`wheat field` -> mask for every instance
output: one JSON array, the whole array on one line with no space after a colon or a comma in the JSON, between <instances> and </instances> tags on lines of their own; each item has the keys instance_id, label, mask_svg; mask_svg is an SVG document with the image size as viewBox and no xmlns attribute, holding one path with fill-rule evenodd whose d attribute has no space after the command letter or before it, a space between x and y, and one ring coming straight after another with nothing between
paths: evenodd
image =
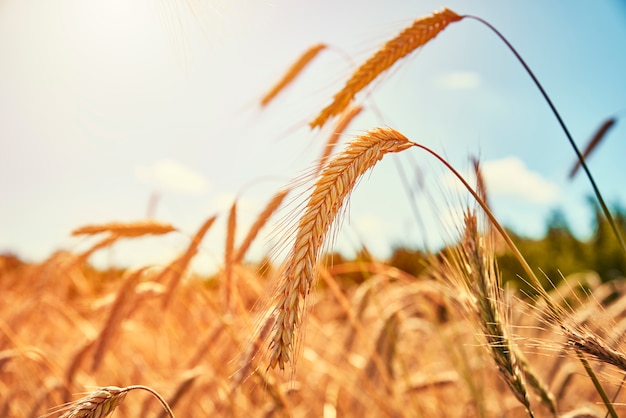
<instances>
[{"instance_id":1,"label":"wheat field","mask_svg":"<svg viewBox=\"0 0 626 418\"><path fill-rule=\"evenodd\" d=\"M310 121L311 128L321 128L334 117L339 117L318 163L310 173L311 186L299 196L301 205L289 210L290 188L278 189L240 242L237 238L237 200L227 213L227 229L221 269L210 277L199 276L190 266L217 216L207 216L180 255L159 265L147 265L137 269L96 268L89 262L93 254L113 247L121 240L132 240L151 235L154 239L179 230L175 225L148 220L77 226L72 235L98 237L92 247L82 252L57 251L40 263L27 263L10 254L0 256L0 417L222 417L598 417L623 415L626 356L623 344L626 291L621 281L602 282L592 271L569 276L546 290L491 212L479 164L475 163L475 185L460 178L476 201L465 209L462 226L456 232L456 243L424 258L424 272L415 276L375 258L347 261L325 257L332 249L332 239L342 222L350 195L382 159L394 154L426 151L440 159L449 170L459 174L437 154L391 127L373 127L340 147L336 139L363 107L355 96L405 56L428 43L449 26L470 18L445 8L421 18L387 42L356 70L329 105ZM261 230L277 223L285 229L286 259L248 260L247 252ZM515 254L537 296L528 296L502 283L496 257L504 252ZM263 107L297 80L298 73L327 47L318 43L301 56L259 102ZM282 224L276 219L280 208L289 212Z\"/></svg>"},{"instance_id":2,"label":"wheat field","mask_svg":"<svg viewBox=\"0 0 626 418\"><path fill-rule=\"evenodd\" d=\"M129 272L94 270L76 254L56 253L43 263L31 266L4 256L1 267L2 287L2 347L0 351L2 417L39 417L102 387L144 385L161 395L177 416L444 416L525 416L525 407L502 377L493 353L505 353L498 336L483 337L493 331L481 329L480 319L472 313L473 295L450 277L445 267L439 265L424 277L414 277L378 261L318 266L320 280L305 317L306 330L292 355L298 361L282 370L267 362L272 353L257 302L268 290L268 284L280 279L280 268L266 268L261 275L255 267L240 262L232 264L229 288L224 271L209 281L186 271L149 268ZM617 393L625 366L619 344L624 313L624 288L614 284L601 285L593 277L573 277L568 286L553 291L555 300L569 300L573 310L566 317L580 332L578 341L565 334L541 307L505 294L497 301L509 346L520 352L552 396L558 415L585 407L595 411L591 416L604 416L599 397L572 350L574 345L590 348L586 352L606 389ZM160 402L144 390L127 393L113 416L166 416ZM528 401L536 416L553 416L552 412L526 380ZM585 278L593 288L593 298L576 289L574 285ZM345 280L348 273L357 273L363 280Z\"/></svg>"}]
</instances>

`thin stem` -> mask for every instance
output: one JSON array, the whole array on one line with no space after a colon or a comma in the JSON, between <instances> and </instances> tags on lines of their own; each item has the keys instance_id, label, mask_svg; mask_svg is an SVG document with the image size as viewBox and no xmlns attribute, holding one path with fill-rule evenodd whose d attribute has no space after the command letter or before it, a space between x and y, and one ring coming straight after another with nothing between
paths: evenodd
<instances>
[{"instance_id":1,"label":"thin stem","mask_svg":"<svg viewBox=\"0 0 626 418\"><path fill-rule=\"evenodd\" d=\"M606 217L609 222L614 233L618 240L623 251L626 253L626 244L622 235L618 228L616 223L608 208L596 183L588 167L582 154L573 139L570 133L556 108L538 80L532 71L517 51L509 42L496 28L486 21L479 17L471 15L465 15L462 17L476 20L485 25L493 31L507 46L513 53L529 75L545 99L559 123L576 154L580 162L581 166L585 172L590 182L599 203Z\"/></svg>"},{"instance_id":2,"label":"thin stem","mask_svg":"<svg viewBox=\"0 0 626 418\"><path fill-rule=\"evenodd\" d=\"M133 390L144 390L150 393L158 399L165 411L169 416L171 418L175 418L174 414L170 407L163 397L153 389L149 387L141 385L133 385L124 388L124 392L129 392Z\"/></svg>"},{"instance_id":3,"label":"thin stem","mask_svg":"<svg viewBox=\"0 0 626 418\"><path fill-rule=\"evenodd\" d=\"M579 359L583 365L587 373L591 379L597 391L600 395L604 403L607 408L608 412L612 418L619 418L608 397L608 396L602 387L591 367L581 351L576 350L577 355Z\"/></svg>"},{"instance_id":4,"label":"thin stem","mask_svg":"<svg viewBox=\"0 0 626 418\"><path fill-rule=\"evenodd\" d=\"M626 381L626 377L625 375L622 379L621 383L613 397L613 402L615 402L623 386ZM607 410L606 418L608 418L609 414L609 413Z\"/></svg>"}]
</instances>

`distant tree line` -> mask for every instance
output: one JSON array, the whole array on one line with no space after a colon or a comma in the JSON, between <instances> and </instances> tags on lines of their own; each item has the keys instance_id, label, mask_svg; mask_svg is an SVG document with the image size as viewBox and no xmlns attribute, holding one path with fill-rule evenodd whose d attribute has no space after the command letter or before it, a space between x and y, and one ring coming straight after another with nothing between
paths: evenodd
<instances>
[{"instance_id":1,"label":"distant tree line","mask_svg":"<svg viewBox=\"0 0 626 418\"><path fill-rule=\"evenodd\" d=\"M576 237L569 225L562 210L555 209L546 220L546 233L540 238L531 238L522 236L509 229L508 232L516 245L545 286L557 285L565 276L586 271L594 271L604 281L626 278L626 255L602 211L591 201L593 232L589 238L583 240ZM423 251L401 247L395 247L387 263L417 277L426 269L428 257ZM498 253L496 257L503 282L509 282L527 292L534 293L521 277L526 276L520 264L510 251L505 250ZM626 238L626 209L618 205L611 210L621 234Z\"/></svg>"},{"instance_id":2,"label":"distant tree line","mask_svg":"<svg viewBox=\"0 0 626 418\"><path fill-rule=\"evenodd\" d=\"M593 212L593 233L588 239L580 240L574 235L561 210L554 210L547 219L545 235L539 239L526 238L509 231L514 242L538 276L547 286L548 280L557 285L562 278L574 273L586 271L593 271L598 274L603 282L626 278L626 252L622 249L616 236L604 214L596 205L592 204ZM517 261L510 252L505 252L497 257L499 267L503 281L515 281L518 286L527 290L528 286L519 280L518 275L523 273ZM614 219L622 236L626 238L626 210L620 206L615 206L612 211Z\"/></svg>"}]
</instances>

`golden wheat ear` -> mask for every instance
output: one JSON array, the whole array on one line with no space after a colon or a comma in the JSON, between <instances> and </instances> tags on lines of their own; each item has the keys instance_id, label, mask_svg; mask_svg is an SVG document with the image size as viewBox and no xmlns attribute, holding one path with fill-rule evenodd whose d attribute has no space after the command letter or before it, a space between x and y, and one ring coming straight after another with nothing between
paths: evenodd
<instances>
[{"instance_id":1,"label":"golden wheat ear","mask_svg":"<svg viewBox=\"0 0 626 418\"><path fill-rule=\"evenodd\" d=\"M297 226L294 243L287 258L286 265L279 284L276 307L274 313L276 320L271 332L270 355L270 369L278 365L282 369L290 360L296 339L300 335L299 330L307 296L312 288L316 273L315 266L329 231L345 202L361 176L375 165L387 153L399 152L415 145L404 136L391 128L378 128L361 135L351 142L344 151L340 153L327 164L315 183L307 204Z\"/></svg>"},{"instance_id":2,"label":"golden wheat ear","mask_svg":"<svg viewBox=\"0 0 626 418\"><path fill-rule=\"evenodd\" d=\"M396 62L418 48L424 45L433 39L451 23L464 18L447 8L429 15L415 20L411 26L405 29L398 35L384 44L382 48L357 69L346 83L342 90L335 94L332 103L322 110L319 114L310 124L311 128L323 126L329 118L343 112L355 95L367 86L379 75L388 69Z\"/></svg>"}]
</instances>

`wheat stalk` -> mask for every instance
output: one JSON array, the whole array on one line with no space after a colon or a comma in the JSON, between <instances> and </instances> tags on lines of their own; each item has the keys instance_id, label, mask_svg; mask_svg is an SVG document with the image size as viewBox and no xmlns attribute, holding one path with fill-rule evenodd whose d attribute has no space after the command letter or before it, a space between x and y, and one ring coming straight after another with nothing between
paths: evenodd
<instances>
[{"instance_id":1,"label":"wheat stalk","mask_svg":"<svg viewBox=\"0 0 626 418\"><path fill-rule=\"evenodd\" d=\"M315 58L319 52L326 48L326 45L322 44L318 44L312 46L300 56L296 62L294 62L284 75L261 99L261 105L266 106L269 102L275 98L275 96L294 80L299 73L305 68L307 64Z\"/></svg>"},{"instance_id":2,"label":"wheat stalk","mask_svg":"<svg viewBox=\"0 0 626 418\"><path fill-rule=\"evenodd\" d=\"M276 321L272 331L270 346L270 369L278 365L282 370L289 359L300 324L306 300L316 275L315 266L327 234L346 200L362 175L376 164L386 153L402 151L412 146L412 142L398 132L390 128L377 128L358 137L349 144L345 150L328 163L317 180L297 227L295 240L287 258L286 267L279 284L277 300L275 311Z\"/></svg>"},{"instance_id":3,"label":"wheat stalk","mask_svg":"<svg viewBox=\"0 0 626 418\"><path fill-rule=\"evenodd\" d=\"M411 26L405 29L398 35L384 44L382 48L378 51L356 70L340 91L334 95L332 103L322 110L319 114L310 124L311 128L323 126L329 118L341 113L349 104L355 95L367 86L380 74L387 70L396 62L413 51L432 40L451 23L462 19L463 17L445 7L443 10L415 20Z\"/></svg>"},{"instance_id":4,"label":"wheat stalk","mask_svg":"<svg viewBox=\"0 0 626 418\"><path fill-rule=\"evenodd\" d=\"M237 203L235 200L230 209L227 224L226 240L225 244L224 261L224 269L223 274L224 280L224 284L223 288L224 292L224 296L223 300L224 304L224 309L229 312L233 307L233 293L235 287L233 273L233 257L235 245L235 239L237 223Z\"/></svg>"},{"instance_id":5,"label":"wheat stalk","mask_svg":"<svg viewBox=\"0 0 626 418\"><path fill-rule=\"evenodd\" d=\"M147 221L143 221L127 223L121 223L115 222L104 224L94 224L83 226L72 231L72 236L83 235L93 235L106 232L119 237L136 237L146 235L159 235L171 232L177 230L172 225L149 220Z\"/></svg>"},{"instance_id":6,"label":"wheat stalk","mask_svg":"<svg viewBox=\"0 0 626 418\"><path fill-rule=\"evenodd\" d=\"M200 368L199 368L189 370L183 374L183 378L174 392L167 403L173 409L179 402L183 395L189 391L195 382L197 378L206 372ZM169 411L164 409L158 417L160 418L164 418L168 415Z\"/></svg>"}]
</instances>

